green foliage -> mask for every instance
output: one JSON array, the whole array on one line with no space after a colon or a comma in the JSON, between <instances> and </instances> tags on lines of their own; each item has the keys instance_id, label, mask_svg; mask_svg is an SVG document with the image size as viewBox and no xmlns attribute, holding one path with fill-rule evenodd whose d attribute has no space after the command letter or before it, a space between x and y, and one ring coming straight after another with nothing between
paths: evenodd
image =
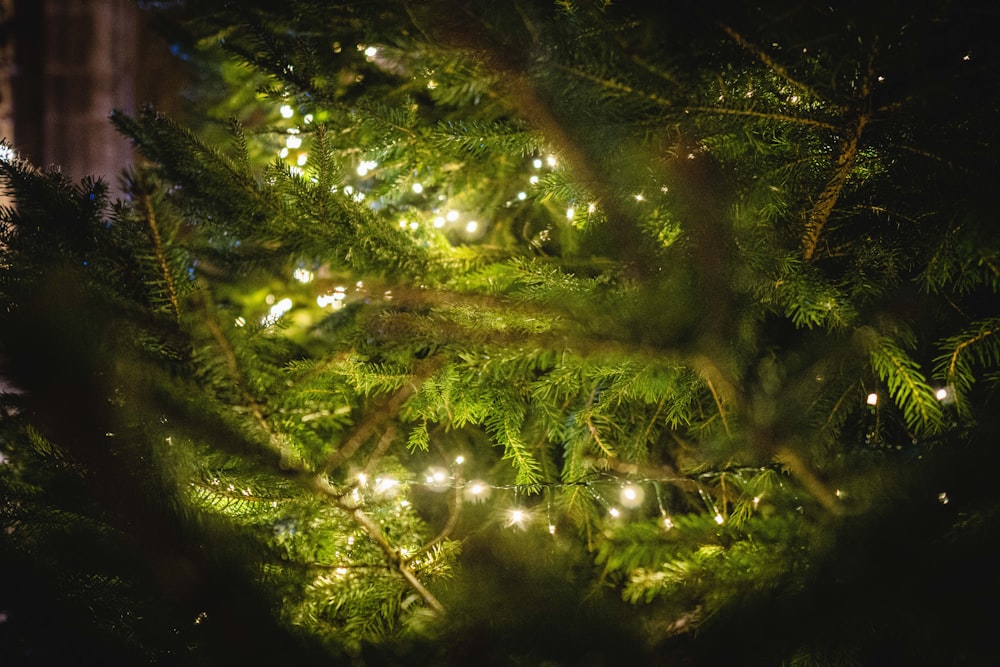
<instances>
[{"instance_id":1,"label":"green foliage","mask_svg":"<svg viewBox=\"0 0 1000 667\"><path fill-rule=\"evenodd\" d=\"M561 605L586 627L597 617L615 638L641 633L643 659L698 664L771 664L873 664L922 659L921 621L892 623L864 604L872 580L899 594L898 558L911 551L941 569L960 567L940 545L951 542L982 563L998 516L978 476L953 472L959 450L971 471L989 466L1000 359L994 208L986 196L997 157L995 63L987 54L991 37L971 10L948 2L927 13L866 7L730 6L712 12L626 3L205 2L166 13L221 79L254 85L213 106L211 128L195 130L152 109L112 117L146 160L126 176L127 199L111 203L101 181L70 182L55 169L39 170L4 147L0 179L13 204L0 211L3 372L19 390L1 396L0 511L12 537L3 554L60 576L51 595L70 612L94 597L105 635L148 661L182 652L184 664L220 664L241 621L255 632L242 651L258 659L322 656L383 664L418 659L456 664L474 661L467 642L443 645L465 630L502 664L506 641L525 664L584 659L577 638L543 614L508 612ZM830 572L859 596L808 624ZM180 619L188 630L164 641L121 610L149 611L164 592L176 590L154 615L164 628ZM90 544L94 557L72 566L60 543ZM843 642L855 630L875 636L887 626L904 639ZM567 643L562 650L514 641L539 632ZM859 534L897 561L865 560ZM221 49L248 67L243 75L214 60ZM763 610L797 629L765 631ZM974 664L981 644L974 642L958 664ZM997 592L996 578L984 574L984 596ZM934 619L933 593L921 611ZM882 543L880 528L903 545Z\"/></svg>"}]
</instances>

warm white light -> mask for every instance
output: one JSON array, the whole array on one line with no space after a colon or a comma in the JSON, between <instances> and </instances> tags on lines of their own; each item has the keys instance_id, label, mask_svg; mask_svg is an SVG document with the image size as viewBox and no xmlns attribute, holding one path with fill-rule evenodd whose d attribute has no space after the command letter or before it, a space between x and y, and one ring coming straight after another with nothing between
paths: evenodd
<instances>
[{"instance_id":1,"label":"warm white light","mask_svg":"<svg viewBox=\"0 0 1000 667\"><path fill-rule=\"evenodd\" d=\"M312 123L314 119L314 118L313 114L306 114L303 119L306 124Z\"/></svg>"},{"instance_id":2,"label":"warm white light","mask_svg":"<svg viewBox=\"0 0 1000 667\"><path fill-rule=\"evenodd\" d=\"M367 485L367 477L365 473L359 473L357 476L357 480L359 485L363 487Z\"/></svg>"},{"instance_id":3,"label":"warm white light","mask_svg":"<svg viewBox=\"0 0 1000 667\"><path fill-rule=\"evenodd\" d=\"M724 522L724 519L721 513L717 513L714 518L715 522L720 525Z\"/></svg>"},{"instance_id":4,"label":"warm white light","mask_svg":"<svg viewBox=\"0 0 1000 667\"><path fill-rule=\"evenodd\" d=\"M377 493L383 494L388 492L395 488L400 483L396 480L391 478L376 478L375 491Z\"/></svg>"},{"instance_id":5,"label":"warm white light","mask_svg":"<svg viewBox=\"0 0 1000 667\"><path fill-rule=\"evenodd\" d=\"M539 158L537 158L533 160L533 167L536 169L540 169L543 165L543 161Z\"/></svg>"},{"instance_id":6,"label":"warm white light","mask_svg":"<svg viewBox=\"0 0 1000 667\"><path fill-rule=\"evenodd\" d=\"M485 488L482 484L474 483L469 488L469 492L473 495L477 496L482 494Z\"/></svg>"},{"instance_id":7,"label":"warm white light","mask_svg":"<svg viewBox=\"0 0 1000 667\"><path fill-rule=\"evenodd\" d=\"M620 511L617 507L612 507L609 511L610 516L614 518L618 518L620 515Z\"/></svg>"},{"instance_id":8,"label":"warm white light","mask_svg":"<svg viewBox=\"0 0 1000 667\"><path fill-rule=\"evenodd\" d=\"M620 494L620 500L621 504L628 508L636 508L642 504L644 497L644 493L641 487L633 485L628 485L623 487Z\"/></svg>"},{"instance_id":9,"label":"warm white light","mask_svg":"<svg viewBox=\"0 0 1000 667\"><path fill-rule=\"evenodd\" d=\"M282 159L286 159L289 154L289 150L287 146L282 148L279 152L279 157Z\"/></svg>"},{"instance_id":10,"label":"warm white light","mask_svg":"<svg viewBox=\"0 0 1000 667\"><path fill-rule=\"evenodd\" d=\"M307 153L302 152L299 156L298 155L297 162L298 166L303 166L306 164L308 157Z\"/></svg>"},{"instance_id":11,"label":"warm white light","mask_svg":"<svg viewBox=\"0 0 1000 667\"><path fill-rule=\"evenodd\" d=\"M421 183L413 183L411 187L412 191L417 194L418 194L422 193L424 188L423 187Z\"/></svg>"},{"instance_id":12,"label":"warm white light","mask_svg":"<svg viewBox=\"0 0 1000 667\"><path fill-rule=\"evenodd\" d=\"M527 192L521 191L517 193L517 198L522 201L526 200L527 196Z\"/></svg>"},{"instance_id":13,"label":"warm white light","mask_svg":"<svg viewBox=\"0 0 1000 667\"><path fill-rule=\"evenodd\" d=\"M872 406L876 406L878 402L878 394L873 392L868 394L866 401L867 405Z\"/></svg>"},{"instance_id":14,"label":"warm white light","mask_svg":"<svg viewBox=\"0 0 1000 667\"><path fill-rule=\"evenodd\" d=\"M272 325L280 319L285 314L291 310L293 303L290 298L284 298L273 305L270 309L269 314L262 319L261 324L264 326L268 326Z\"/></svg>"},{"instance_id":15,"label":"warm white light","mask_svg":"<svg viewBox=\"0 0 1000 667\"><path fill-rule=\"evenodd\" d=\"M938 494L938 501L942 504L947 504L950 502L950 498L948 496L946 492L942 492Z\"/></svg>"},{"instance_id":16,"label":"warm white light","mask_svg":"<svg viewBox=\"0 0 1000 667\"><path fill-rule=\"evenodd\" d=\"M567 219L572 220L575 216L575 210L573 207L569 207L566 211L566 215Z\"/></svg>"},{"instance_id":17,"label":"warm white light","mask_svg":"<svg viewBox=\"0 0 1000 667\"><path fill-rule=\"evenodd\" d=\"M473 233L477 231L478 227L478 221L472 220L466 224L465 228L467 233Z\"/></svg>"},{"instance_id":18,"label":"warm white light","mask_svg":"<svg viewBox=\"0 0 1000 667\"><path fill-rule=\"evenodd\" d=\"M520 525L524 521L525 517L524 513L520 510L512 510L510 513L510 520L512 524Z\"/></svg>"},{"instance_id":19,"label":"warm white light","mask_svg":"<svg viewBox=\"0 0 1000 667\"><path fill-rule=\"evenodd\" d=\"M375 161L366 161L361 162L357 168L356 171L357 174L362 177L367 176L369 172L377 167L378 163Z\"/></svg>"},{"instance_id":20,"label":"warm white light","mask_svg":"<svg viewBox=\"0 0 1000 667\"><path fill-rule=\"evenodd\" d=\"M935 393L935 397L940 401L944 401L949 398L950 393L947 388L938 388Z\"/></svg>"},{"instance_id":21,"label":"warm white light","mask_svg":"<svg viewBox=\"0 0 1000 667\"><path fill-rule=\"evenodd\" d=\"M462 465L465 461L465 457L461 455L460 455L455 458L455 463L458 465Z\"/></svg>"},{"instance_id":22,"label":"warm white light","mask_svg":"<svg viewBox=\"0 0 1000 667\"><path fill-rule=\"evenodd\" d=\"M433 226L436 228L443 228L446 222L445 218L440 216L436 216L433 221Z\"/></svg>"},{"instance_id":23,"label":"warm white light","mask_svg":"<svg viewBox=\"0 0 1000 667\"><path fill-rule=\"evenodd\" d=\"M235 326L240 327L241 327L245 326L246 322L245 318L241 317L243 316L239 316L235 318L235 323L234 321Z\"/></svg>"},{"instance_id":24,"label":"warm white light","mask_svg":"<svg viewBox=\"0 0 1000 667\"><path fill-rule=\"evenodd\" d=\"M556 526L553 524L549 524L548 529L550 534L554 535L556 531Z\"/></svg>"},{"instance_id":25,"label":"warm white light","mask_svg":"<svg viewBox=\"0 0 1000 667\"><path fill-rule=\"evenodd\" d=\"M460 215L458 211L452 210L446 213L446 219L450 222L454 222L458 219Z\"/></svg>"},{"instance_id":26,"label":"warm white light","mask_svg":"<svg viewBox=\"0 0 1000 667\"><path fill-rule=\"evenodd\" d=\"M378 52L377 48L373 46L368 46L370 47L365 48L364 53L367 58L370 59L374 58Z\"/></svg>"},{"instance_id":27,"label":"warm white light","mask_svg":"<svg viewBox=\"0 0 1000 667\"><path fill-rule=\"evenodd\" d=\"M553 168L557 166L557 161L554 155L548 155L546 159L548 166Z\"/></svg>"},{"instance_id":28,"label":"warm white light","mask_svg":"<svg viewBox=\"0 0 1000 667\"><path fill-rule=\"evenodd\" d=\"M419 223L415 221L409 223L409 228L414 231L418 229L419 227Z\"/></svg>"},{"instance_id":29,"label":"warm white light","mask_svg":"<svg viewBox=\"0 0 1000 667\"><path fill-rule=\"evenodd\" d=\"M536 185L539 181L540 180L538 176L534 175L529 178L529 183L532 185Z\"/></svg>"},{"instance_id":30,"label":"warm white light","mask_svg":"<svg viewBox=\"0 0 1000 667\"><path fill-rule=\"evenodd\" d=\"M637 194L634 196L637 202L645 201L644 200L644 196L641 194Z\"/></svg>"},{"instance_id":31,"label":"warm white light","mask_svg":"<svg viewBox=\"0 0 1000 667\"><path fill-rule=\"evenodd\" d=\"M286 147L290 149L296 149L300 148L302 144L302 139L298 135L290 134L286 139Z\"/></svg>"},{"instance_id":32,"label":"warm white light","mask_svg":"<svg viewBox=\"0 0 1000 667\"><path fill-rule=\"evenodd\" d=\"M11 162L16 157L16 153L10 146L4 145L0 145L0 161L7 163Z\"/></svg>"},{"instance_id":33,"label":"warm white light","mask_svg":"<svg viewBox=\"0 0 1000 667\"><path fill-rule=\"evenodd\" d=\"M291 118L294 114L293 108L289 105L283 105L280 109L280 113L283 118Z\"/></svg>"},{"instance_id":34,"label":"warm white light","mask_svg":"<svg viewBox=\"0 0 1000 667\"><path fill-rule=\"evenodd\" d=\"M663 521L665 529L669 530L673 528L674 524L671 518L669 517L664 517Z\"/></svg>"},{"instance_id":35,"label":"warm white light","mask_svg":"<svg viewBox=\"0 0 1000 667\"><path fill-rule=\"evenodd\" d=\"M293 275L294 279L303 284L308 283L312 281L314 277L314 273L313 272L301 267L294 269Z\"/></svg>"}]
</instances>

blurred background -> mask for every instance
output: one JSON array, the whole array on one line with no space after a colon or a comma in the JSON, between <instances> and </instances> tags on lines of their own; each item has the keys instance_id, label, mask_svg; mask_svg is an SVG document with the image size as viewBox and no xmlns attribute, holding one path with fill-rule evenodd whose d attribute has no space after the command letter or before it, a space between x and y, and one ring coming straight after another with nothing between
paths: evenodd
<instances>
[{"instance_id":1,"label":"blurred background","mask_svg":"<svg viewBox=\"0 0 1000 667\"><path fill-rule=\"evenodd\" d=\"M0 135L24 157L39 166L57 165L75 181L89 175L104 177L117 195L119 172L134 158L130 143L116 133L107 117L114 108L129 112L149 102L170 112L183 80L179 60L171 55L168 43L157 35L137 0L0 0Z\"/></svg>"}]
</instances>

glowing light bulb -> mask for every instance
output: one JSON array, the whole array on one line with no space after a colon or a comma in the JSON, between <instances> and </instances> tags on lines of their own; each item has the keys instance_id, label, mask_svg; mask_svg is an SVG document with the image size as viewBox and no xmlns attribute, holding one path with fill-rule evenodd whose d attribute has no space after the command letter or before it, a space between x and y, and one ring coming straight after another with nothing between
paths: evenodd
<instances>
[{"instance_id":1,"label":"glowing light bulb","mask_svg":"<svg viewBox=\"0 0 1000 667\"><path fill-rule=\"evenodd\" d=\"M357 480L359 485L363 487L367 485L367 477L365 473L359 473L357 476Z\"/></svg>"},{"instance_id":2,"label":"glowing light bulb","mask_svg":"<svg viewBox=\"0 0 1000 667\"><path fill-rule=\"evenodd\" d=\"M483 485L477 483L470 485L469 490L472 495L481 495L484 489Z\"/></svg>"},{"instance_id":3,"label":"glowing light bulb","mask_svg":"<svg viewBox=\"0 0 1000 667\"><path fill-rule=\"evenodd\" d=\"M298 166L303 166L306 164L308 157L307 153L302 152L304 153L299 154L297 161Z\"/></svg>"},{"instance_id":4,"label":"glowing light bulb","mask_svg":"<svg viewBox=\"0 0 1000 667\"><path fill-rule=\"evenodd\" d=\"M872 406L876 406L878 402L878 394L873 392L868 394L866 401L867 405Z\"/></svg>"},{"instance_id":5,"label":"glowing light bulb","mask_svg":"<svg viewBox=\"0 0 1000 667\"><path fill-rule=\"evenodd\" d=\"M517 199L522 201L526 200L527 196L527 192L521 191L517 193Z\"/></svg>"},{"instance_id":6,"label":"glowing light bulb","mask_svg":"<svg viewBox=\"0 0 1000 667\"><path fill-rule=\"evenodd\" d=\"M540 169L543 165L543 161L539 158L535 158L537 159L534 159L532 164L535 169Z\"/></svg>"},{"instance_id":7,"label":"glowing light bulb","mask_svg":"<svg viewBox=\"0 0 1000 667\"><path fill-rule=\"evenodd\" d=\"M674 527L674 523L670 517L664 517L663 521L665 529L669 530L673 528Z\"/></svg>"},{"instance_id":8,"label":"glowing light bulb","mask_svg":"<svg viewBox=\"0 0 1000 667\"><path fill-rule=\"evenodd\" d=\"M609 509L609 515L614 518L619 518L621 513L619 509L615 507L613 507Z\"/></svg>"},{"instance_id":9,"label":"glowing light bulb","mask_svg":"<svg viewBox=\"0 0 1000 667\"><path fill-rule=\"evenodd\" d=\"M290 149L296 149L300 148L302 144L302 139L298 135L290 134L286 139L286 147Z\"/></svg>"},{"instance_id":10,"label":"glowing light bulb","mask_svg":"<svg viewBox=\"0 0 1000 667\"><path fill-rule=\"evenodd\" d=\"M467 233L473 233L477 231L478 227L478 221L472 220L466 224L465 228Z\"/></svg>"},{"instance_id":11,"label":"glowing light bulb","mask_svg":"<svg viewBox=\"0 0 1000 667\"><path fill-rule=\"evenodd\" d=\"M524 521L525 517L523 511L516 509L510 512L510 520L512 524L520 525Z\"/></svg>"},{"instance_id":12,"label":"glowing light bulb","mask_svg":"<svg viewBox=\"0 0 1000 667\"><path fill-rule=\"evenodd\" d=\"M314 118L313 114L306 114L303 119L306 124L312 123L314 119Z\"/></svg>"},{"instance_id":13,"label":"glowing light bulb","mask_svg":"<svg viewBox=\"0 0 1000 667\"><path fill-rule=\"evenodd\" d=\"M948 399L950 395L950 393L947 388L940 388L935 391L935 397L940 401L944 401Z\"/></svg>"},{"instance_id":14,"label":"glowing light bulb","mask_svg":"<svg viewBox=\"0 0 1000 667\"><path fill-rule=\"evenodd\" d=\"M422 184L420 183L413 183L411 187L412 191L417 194L418 194L422 193L424 189Z\"/></svg>"},{"instance_id":15,"label":"glowing light bulb","mask_svg":"<svg viewBox=\"0 0 1000 667\"><path fill-rule=\"evenodd\" d=\"M294 112L293 108L289 105L284 105L280 107L280 113L283 118L292 118Z\"/></svg>"},{"instance_id":16,"label":"glowing light bulb","mask_svg":"<svg viewBox=\"0 0 1000 667\"><path fill-rule=\"evenodd\" d=\"M549 534L554 535L556 531L556 526L553 524L549 524L548 528Z\"/></svg>"},{"instance_id":17,"label":"glowing light bulb","mask_svg":"<svg viewBox=\"0 0 1000 667\"><path fill-rule=\"evenodd\" d=\"M279 152L279 156L282 160L283 159L287 158L289 154L289 150L287 146L282 148Z\"/></svg>"},{"instance_id":18,"label":"glowing light bulb","mask_svg":"<svg viewBox=\"0 0 1000 667\"><path fill-rule=\"evenodd\" d=\"M715 522L720 525L724 523L724 517L720 514L722 513L716 513L716 514L714 518Z\"/></svg>"},{"instance_id":19,"label":"glowing light bulb","mask_svg":"<svg viewBox=\"0 0 1000 667\"><path fill-rule=\"evenodd\" d=\"M572 220L575 216L575 210L573 207L569 207L566 211L566 215L567 219Z\"/></svg>"},{"instance_id":20,"label":"glowing light bulb","mask_svg":"<svg viewBox=\"0 0 1000 667\"><path fill-rule=\"evenodd\" d=\"M538 176L534 175L529 178L529 183L532 185L536 185L539 181L540 180Z\"/></svg>"},{"instance_id":21,"label":"glowing light bulb","mask_svg":"<svg viewBox=\"0 0 1000 667\"><path fill-rule=\"evenodd\" d=\"M546 161L549 167L554 168L557 166L557 160L554 155L551 155L547 156Z\"/></svg>"},{"instance_id":22,"label":"glowing light bulb","mask_svg":"<svg viewBox=\"0 0 1000 667\"><path fill-rule=\"evenodd\" d=\"M458 465L462 465L465 461L465 457L461 455L460 455L455 458L455 463Z\"/></svg>"},{"instance_id":23,"label":"glowing light bulb","mask_svg":"<svg viewBox=\"0 0 1000 667\"><path fill-rule=\"evenodd\" d=\"M620 494L620 500L621 504L628 508L636 508L642 504L644 497L644 493L641 487L633 485L628 485L623 487Z\"/></svg>"},{"instance_id":24,"label":"glowing light bulb","mask_svg":"<svg viewBox=\"0 0 1000 667\"><path fill-rule=\"evenodd\" d=\"M433 226L436 228L443 228L446 222L445 218L440 216L436 216L433 221Z\"/></svg>"},{"instance_id":25,"label":"glowing light bulb","mask_svg":"<svg viewBox=\"0 0 1000 667\"><path fill-rule=\"evenodd\" d=\"M371 60L377 55L378 51L377 47L370 46L364 49L364 53L367 59Z\"/></svg>"},{"instance_id":26,"label":"glowing light bulb","mask_svg":"<svg viewBox=\"0 0 1000 667\"><path fill-rule=\"evenodd\" d=\"M446 221L453 222L457 221L460 215L458 211L452 210L446 213Z\"/></svg>"}]
</instances>

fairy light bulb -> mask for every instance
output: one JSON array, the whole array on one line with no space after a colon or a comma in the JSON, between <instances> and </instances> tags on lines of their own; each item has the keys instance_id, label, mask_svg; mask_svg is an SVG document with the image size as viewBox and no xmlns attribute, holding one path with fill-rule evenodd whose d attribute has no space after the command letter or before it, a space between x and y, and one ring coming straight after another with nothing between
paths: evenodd
<instances>
[{"instance_id":1,"label":"fairy light bulb","mask_svg":"<svg viewBox=\"0 0 1000 667\"><path fill-rule=\"evenodd\" d=\"M510 512L509 518L512 525L520 525L524 522L525 518L524 512L519 509L515 509Z\"/></svg>"},{"instance_id":2,"label":"fairy light bulb","mask_svg":"<svg viewBox=\"0 0 1000 667\"><path fill-rule=\"evenodd\" d=\"M716 513L714 518L715 522L719 525L722 525L724 522L724 518L721 513Z\"/></svg>"},{"instance_id":3,"label":"fairy light bulb","mask_svg":"<svg viewBox=\"0 0 1000 667\"><path fill-rule=\"evenodd\" d=\"M873 392L868 394L866 400L866 404L873 407L877 405L878 401L878 394Z\"/></svg>"},{"instance_id":4,"label":"fairy light bulb","mask_svg":"<svg viewBox=\"0 0 1000 667\"><path fill-rule=\"evenodd\" d=\"M280 107L280 115L284 118L289 119L287 118L292 118L294 114L294 110L291 106L286 104Z\"/></svg>"},{"instance_id":5,"label":"fairy light bulb","mask_svg":"<svg viewBox=\"0 0 1000 667\"><path fill-rule=\"evenodd\" d=\"M641 487L631 484L623 487L620 493L620 503L627 508L633 509L640 506L644 499L644 493Z\"/></svg>"}]
</instances>

